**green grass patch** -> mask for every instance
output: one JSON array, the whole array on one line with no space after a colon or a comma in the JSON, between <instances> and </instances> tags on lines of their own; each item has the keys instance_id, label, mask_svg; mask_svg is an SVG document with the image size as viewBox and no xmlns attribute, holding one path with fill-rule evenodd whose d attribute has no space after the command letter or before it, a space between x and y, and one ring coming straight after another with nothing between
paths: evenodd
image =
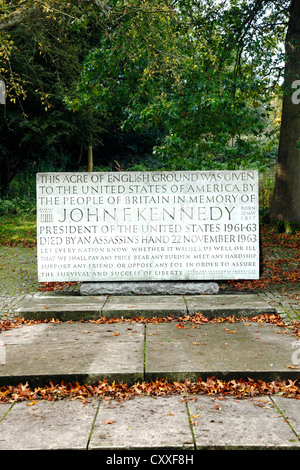
<instances>
[{"instance_id":1,"label":"green grass patch","mask_svg":"<svg viewBox=\"0 0 300 470\"><path fill-rule=\"evenodd\" d=\"M36 218L35 214L27 214L22 216L16 215L4 216L0 217L0 245L15 246L21 245L22 246L36 246Z\"/></svg>"}]
</instances>

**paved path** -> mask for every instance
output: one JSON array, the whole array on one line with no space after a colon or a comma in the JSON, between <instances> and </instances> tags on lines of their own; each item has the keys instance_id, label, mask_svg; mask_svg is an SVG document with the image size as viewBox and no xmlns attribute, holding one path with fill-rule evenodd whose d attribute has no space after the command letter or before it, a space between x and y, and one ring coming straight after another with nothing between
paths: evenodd
<instances>
[{"instance_id":1,"label":"paved path","mask_svg":"<svg viewBox=\"0 0 300 470\"><path fill-rule=\"evenodd\" d=\"M300 400L275 395L241 399L206 395L183 394L157 397L141 396L129 400L93 399L84 405L79 398L75 400L65 399L56 401L34 400L17 403L0 403L0 450L12 449L91 449L106 450L105 459L115 459L121 455L120 450L130 451L125 456L141 460L129 463L142 467L143 459L155 465L163 463L163 456L177 454L181 460L200 457L194 450L209 449L300 449ZM16 311L30 299L37 290L35 251L26 249L9 250L2 247L0 251L0 318L13 319ZM25 353L33 355L30 345L40 354L37 344L44 348L52 347L52 353L57 353L60 345L69 342L71 328L64 337L61 329L52 329L56 336L45 338L47 324L38 324L29 332L28 328L18 328L4 332L7 351L16 353L15 366L20 368L20 377L30 365ZM258 293L259 297L277 310L288 326L293 320L300 320L299 292L294 288L289 291L271 289ZM167 345L164 328L154 331L157 325L152 325L142 337L148 334L148 354L152 347L152 354L160 355L160 343ZM136 357L131 343L121 342L125 332L124 325L111 325L111 339L116 340L123 353L130 344L130 354L116 357L132 358ZM207 341L188 337L195 331L186 329L176 330L176 325L168 324L175 331L181 333L179 347L187 352L186 339L198 344L195 348L206 347L199 345ZM291 355L291 338L273 332L275 338L268 347L286 344L285 354ZM114 359L109 349L105 355L100 351L97 360L90 358L90 376L95 372L95 366L101 357L112 364ZM33 364L39 364L43 370L49 353L44 351ZM173 337L176 351L165 347L170 353L169 358L178 358L178 344ZM144 374L147 366L152 367L159 360L141 365ZM136 344L137 351L144 350L145 341ZM149 454L139 454L140 449L149 449ZM114 336L114 329L120 327L124 329ZM229 357L222 348L225 363ZM129 326L125 324L127 334L132 333ZM32 339L35 334L41 341L36 342ZM288 358L284 356L282 360L286 367ZM250 342L251 335L248 330L246 336ZM92 339L91 333L86 333L86 338ZM264 326L260 331L271 332ZM292 378L295 370L289 369ZM186 373L186 365L180 372ZM106 460L105 463L114 463L113 460ZM84 324L77 323L76 329ZM237 333L230 338L238 338ZM269 354L269 362L274 357ZM72 338L79 345L78 339Z\"/></svg>"},{"instance_id":2,"label":"paved path","mask_svg":"<svg viewBox=\"0 0 300 470\"><path fill-rule=\"evenodd\" d=\"M207 449L230 450L252 450L263 449L300 450L300 401L278 396L253 398L238 400L233 397L222 397L203 395L173 395L175 396L153 398L145 396L119 402L114 400L92 400L86 405L79 400L37 401L9 404L0 404L0 450L47 450L51 449L84 450L106 450L105 460L119 456L121 451L127 450L126 456L140 458L140 468L144 468L142 464L144 459L155 465L159 463L159 456L179 455L182 463L198 463L201 456L193 451ZM144 449L150 450L149 454L136 452ZM101 454L97 456L97 464L102 463Z\"/></svg>"}]
</instances>

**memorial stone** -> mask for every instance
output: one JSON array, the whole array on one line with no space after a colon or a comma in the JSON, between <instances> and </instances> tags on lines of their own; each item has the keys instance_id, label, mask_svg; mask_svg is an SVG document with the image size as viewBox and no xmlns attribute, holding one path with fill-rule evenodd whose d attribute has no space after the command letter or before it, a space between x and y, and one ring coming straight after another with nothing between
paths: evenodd
<instances>
[{"instance_id":1,"label":"memorial stone","mask_svg":"<svg viewBox=\"0 0 300 470\"><path fill-rule=\"evenodd\" d=\"M37 221L38 277L40 282L79 281L85 283L109 284L130 283L180 283L234 279L259 279L259 271L258 171L254 170L226 171L138 172L37 173Z\"/></svg>"}]
</instances>

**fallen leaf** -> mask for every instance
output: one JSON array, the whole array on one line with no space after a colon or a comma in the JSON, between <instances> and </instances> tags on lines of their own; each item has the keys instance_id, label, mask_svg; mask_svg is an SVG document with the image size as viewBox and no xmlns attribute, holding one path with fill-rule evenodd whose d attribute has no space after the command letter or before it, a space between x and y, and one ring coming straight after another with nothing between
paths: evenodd
<instances>
[{"instance_id":1,"label":"fallen leaf","mask_svg":"<svg viewBox=\"0 0 300 470\"><path fill-rule=\"evenodd\" d=\"M36 399L35 401L31 401L33 402L27 404L27 406L32 406L38 402Z\"/></svg>"},{"instance_id":2,"label":"fallen leaf","mask_svg":"<svg viewBox=\"0 0 300 470\"><path fill-rule=\"evenodd\" d=\"M121 334L119 333L114 332L114 336L117 336Z\"/></svg>"},{"instance_id":3,"label":"fallen leaf","mask_svg":"<svg viewBox=\"0 0 300 470\"><path fill-rule=\"evenodd\" d=\"M107 419L104 421L104 425L114 424L113 423L115 422L113 420Z\"/></svg>"},{"instance_id":4,"label":"fallen leaf","mask_svg":"<svg viewBox=\"0 0 300 470\"><path fill-rule=\"evenodd\" d=\"M228 333L233 334L237 333L236 332L236 330L230 330L226 328L223 329Z\"/></svg>"}]
</instances>

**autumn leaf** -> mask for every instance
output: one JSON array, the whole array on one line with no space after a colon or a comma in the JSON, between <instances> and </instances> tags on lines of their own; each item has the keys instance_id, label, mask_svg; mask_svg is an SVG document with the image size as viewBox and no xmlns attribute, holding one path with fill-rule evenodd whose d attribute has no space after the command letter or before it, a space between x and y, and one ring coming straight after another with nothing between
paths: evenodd
<instances>
[{"instance_id":1,"label":"autumn leaf","mask_svg":"<svg viewBox=\"0 0 300 470\"><path fill-rule=\"evenodd\" d=\"M182 401L197 400L197 394L207 394L216 396L220 394L224 400L224 396L233 396L239 399L264 395L280 394L287 397L300 399L300 384L298 380L274 381L268 383L263 381L254 381L253 379L243 380L231 380L227 382L221 380L214 377L209 377L205 380L199 379L198 381L192 382L187 380L183 382L169 382L164 379L156 379L155 381L136 383L130 386L125 383L109 383L105 380L99 382L93 386L76 383L63 383L54 385L51 381L48 386L31 389L27 383L16 386L6 386L0 387L0 403L6 403L21 402L25 400L32 401L40 399L50 401L64 398L75 399L80 399L85 403L90 399L101 397L109 402L113 399L120 401L125 400L135 396L167 396L171 394L187 395L180 399Z\"/></svg>"},{"instance_id":2,"label":"autumn leaf","mask_svg":"<svg viewBox=\"0 0 300 470\"><path fill-rule=\"evenodd\" d=\"M110 419L106 419L104 422L104 425L109 425L114 423L114 421Z\"/></svg>"},{"instance_id":3,"label":"autumn leaf","mask_svg":"<svg viewBox=\"0 0 300 470\"><path fill-rule=\"evenodd\" d=\"M230 330L226 328L223 329L228 333L233 334L237 333L236 332L236 330Z\"/></svg>"}]
</instances>

